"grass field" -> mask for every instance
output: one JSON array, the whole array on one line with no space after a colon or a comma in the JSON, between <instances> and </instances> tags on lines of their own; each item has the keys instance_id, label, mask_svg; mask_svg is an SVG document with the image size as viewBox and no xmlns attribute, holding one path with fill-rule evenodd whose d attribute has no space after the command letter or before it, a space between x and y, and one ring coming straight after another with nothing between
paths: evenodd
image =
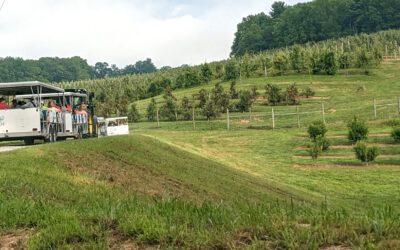
<instances>
[{"instance_id":1,"label":"grass field","mask_svg":"<svg viewBox=\"0 0 400 250\"><path fill-rule=\"evenodd\" d=\"M132 124L132 136L108 138L47 144L0 154L0 246L26 246L31 249L120 249L124 248L245 249L400 249L400 148L390 137L391 128L387 123L387 118L398 118L397 107L390 107L374 121L371 106L374 97L395 102L400 92L400 62L386 62L368 76L342 74L336 77L316 76L312 80L318 96L325 101L328 109L337 110L326 115L332 147L317 160L312 160L308 155L306 147L308 141L305 126L321 116L303 118L302 128L281 128L273 130L263 124L244 126L235 125L227 132L224 120L199 123L194 131L190 122L163 122L158 130L154 123ZM358 162L346 137L346 123L355 113L367 119L370 130L369 144L379 146L380 154L376 162L366 165ZM308 76L285 76L268 79L245 79L238 83L238 87L264 86L269 81L285 85L294 81L300 86L310 85ZM321 99L316 98L302 102L301 109L311 109L320 105ZM254 108L256 112L267 112L271 109L260 101ZM189 89L175 93L178 97L190 94L197 90ZM276 108L284 112L294 108L285 106ZM147 99L138 105L145 108ZM286 124L293 121L280 119ZM363 90L357 91L361 85Z\"/></svg>"}]
</instances>

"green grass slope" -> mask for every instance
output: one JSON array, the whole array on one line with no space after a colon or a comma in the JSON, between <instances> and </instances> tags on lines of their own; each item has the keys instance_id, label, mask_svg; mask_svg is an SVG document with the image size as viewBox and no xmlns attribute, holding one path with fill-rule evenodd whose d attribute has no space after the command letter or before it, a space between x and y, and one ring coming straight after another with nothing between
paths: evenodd
<instances>
[{"instance_id":1,"label":"green grass slope","mask_svg":"<svg viewBox=\"0 0 400 250\"><path fill-rule=\"evenodd\" d=\"M381 247L395 246L400 226L398 211L388 206L379 206L355 212L332 206L324 202L316 204L300 201L296 196L290 201L289 195L278 188L272 189L270 184L258 176L234 169L222 163L201 155L143 135L80 141L71 141L34 147L0 155L0 246L7 247L16 242L31 249L64 249L68 248L93 249L150 247L173 248L243 248L251 246L257 248L308 249L338 245L363 247L373 245Z\"/></svg>"}]
</instances>

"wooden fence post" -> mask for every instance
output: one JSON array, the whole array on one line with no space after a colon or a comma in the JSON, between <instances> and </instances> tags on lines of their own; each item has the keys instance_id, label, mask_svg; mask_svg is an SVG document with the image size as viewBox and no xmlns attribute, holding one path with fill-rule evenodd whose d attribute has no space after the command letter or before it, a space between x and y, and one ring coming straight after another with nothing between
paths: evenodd
<instances>
[{"instance_id":1,"label":"wooden fence post","mask_svg":"<svg viewBox=\"0 0 400 250\"><path fill-rule=\"evenodd\" d=\"M274 108L272 108L272 128L275 129L275 117Z\"/></svg>"},{"instance_id":2,"label":"wooden fence post","mask_svg":"<svg viewBox=\"0 0 400 250\"><path fill-rule=\"evenodd\" d=\"M229 110L227 107L227 130L230 130L230 119L229 114Z\"/></svg>"},{"instance_id":3,"label":"wooden fence post","mask_svg":"<svg viewBox=\"0 0 400 250\"><path fill-rule=\"evenodd\" d=\"M398 112L400 115L400 97L398 97Z\"/></svg>"},{"instance_id":4,"label":"wooden fence post","mask_svg":"<svg viewBox=\"0 0 400 250\"><path fill-rule=\"evenodd\" d=\"M157 107L157 127L160 128L159 114L159 110Z\"/></svg>"},{"instance_id":5,"label":"wooden fence post","mask_svg":"<svg viewBox=\"0 0 400 250\"><path fill-rule=\"evenodd\" d=\"M299 128L301 128L300 121L299 106L296 106L297 119L298 127Z\"/></svg>"},{"instance_id":6,"label":"wooden fence post","mask_svg":"<svg viewBox=\"0 0 400 250\"><path fill-rule=\"evenodd\" d=\"M374 119L377 119L377 107L376 100L374 97Z\"/></svg>"},{"instance_id":7,"label":"wooden fence post","mask_svg":"<svg viewBox=\"0 0 400 250\"><path fill-rule=\"evenodd\" d=\"M192 115L193 129L195 130L196 129L195 118L195 109L194 105L192 111Z\"/></svg>"},{"instance_id":8,"label":"wooden fence post","mask_svg":"<svg viewBox=\"0 0 400 250\"><path fill-rule=\"evenodd\" d=\"M322 104L322 113L323 123L326 124L325 113L325 109L323 101Z\"/></svg>"},{"instance_id":9,"label":"wooden fence post","mask_svg":"<svg viewBox=\"0 0 400 250\"><path fill-rule=\"evenodd\" d=\"M252 108L251 106L249 112L250 110L250 122L252 122Z\"/></svg>"}]
</instances>

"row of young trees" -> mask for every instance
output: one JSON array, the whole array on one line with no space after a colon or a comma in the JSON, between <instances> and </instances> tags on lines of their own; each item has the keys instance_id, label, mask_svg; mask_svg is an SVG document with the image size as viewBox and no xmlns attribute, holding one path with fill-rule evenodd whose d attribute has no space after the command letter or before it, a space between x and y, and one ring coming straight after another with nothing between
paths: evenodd
<instances>
[{"instance_id":1,"label":"row of young trees","mask_svg":"<svg viewBox=\"0 0 400 250\"><path fill-rule=\"evenodd\" d=\"M219 117L220 115L228 110L231 112L249 112L254 102L258 99L268 105L295 105L299 104L300 96L310 97L315 93L310 86L301 91L297 88L296 84L291 84L283 91L278 85L268 84L265 87L265 92L264 97L254 85L250 90L245 90L237 91L236 82L232 80L229 90L225 90L221 84L217 83L214 88L210 91L203 88L197 93L192 95L191 97L185 96L179 100L173 95L171 88L167 88L163 96L163 101L157 105L155 98L152 98L147 108L145 118L149 121L154 121L158 118L173 121L180 119L187 120L193 119L193 115L197 116L201 116L208 120ZM130 109L128 115L131 121L140 121L144 112L141 115L134 103Z\"/></svg>"},{"instance_id":2,"label":"row of young trees","mask_svg":"<svg viewBox=\"0 0 400 250\"><path fill-rule=\"evenodd\" d=\"M358 68L367 73L371 67L380 63L386 54L400 53L399 47L400 43L400 31L392 30L368 35L366 34L316 43L310 43L302 46L296 45L288 48L268 51L252 55L247 54L242 57L232 58L227 60L195 66L185 66L178 68L154 72L155 73L118 77L113 77L102 79L86 81L63 82L58 85L67 88L85 88L95 93L99 114L106 115L122 113L119 109L120 105L127 101L131 103L138 100L154 97L162 94L167 87L173 90L203 85L213 81L233 81L244 78L293 74L307 74L311 78L313 74L336 74L340 68L344 70ZM116 103L112 108L106 107L110 103Z\"/></svg>"}]
</instances>

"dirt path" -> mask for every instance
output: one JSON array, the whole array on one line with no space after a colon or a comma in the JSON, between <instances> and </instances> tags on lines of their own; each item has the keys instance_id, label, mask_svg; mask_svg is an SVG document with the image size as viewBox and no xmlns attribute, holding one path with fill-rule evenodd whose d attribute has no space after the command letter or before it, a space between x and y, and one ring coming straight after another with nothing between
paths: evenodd
<instances>
[{"instance_id":1,"label":"dirt path","mask_svg":"<svg viewBox=\"0 0 400 250\"><path fill-rule=\"evenodd\" d=\"M0 153L9 152L21 149L27 147L25 146L0 146Z\"/></svg>"}]
</instances>

